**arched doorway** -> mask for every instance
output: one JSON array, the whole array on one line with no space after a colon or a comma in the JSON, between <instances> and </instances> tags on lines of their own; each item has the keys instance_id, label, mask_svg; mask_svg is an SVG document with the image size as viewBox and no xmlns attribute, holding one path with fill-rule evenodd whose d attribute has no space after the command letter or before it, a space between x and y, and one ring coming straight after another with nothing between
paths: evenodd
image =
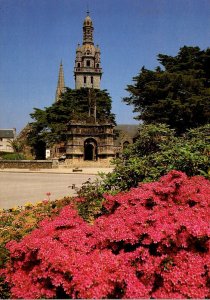
<instances>
[{"instance_id":1,"label":"arched doorway","mask_svg":"<svg viewBox=\"0 0 210 300\"><path fill-rule=\"evenodd\" d=\"M34 153L35 151L35 159L40 160L45 160L46 158L46 143L42 141L39 141L35 146Z\"/></svg>"},{"instance_id":2,"label":"arched doorway","mask_svg":"<svg viewBox=\"0 0 210 300\"><path fill-rule=\"evenodd\" d=\"M84 160L94 161L97 160L97 143L94 139L90 138L86 140L84 144Z\"/></svg>"}]
</instances>

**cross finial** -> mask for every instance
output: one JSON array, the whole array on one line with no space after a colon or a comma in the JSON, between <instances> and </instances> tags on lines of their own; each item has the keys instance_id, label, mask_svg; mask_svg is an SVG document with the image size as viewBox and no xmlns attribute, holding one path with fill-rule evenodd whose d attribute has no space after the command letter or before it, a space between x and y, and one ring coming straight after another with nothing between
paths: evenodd
<instances>
[{"instance_id":1,"label":"cross finial","mask_svg":"<svg viewBox=\"0 0 210 300\"><path fill-rule=\"evenodd\" d=\"M87 2L87 16L88 16L90 12L89 11L89 6Z\"/></svg>"}]
</instances>

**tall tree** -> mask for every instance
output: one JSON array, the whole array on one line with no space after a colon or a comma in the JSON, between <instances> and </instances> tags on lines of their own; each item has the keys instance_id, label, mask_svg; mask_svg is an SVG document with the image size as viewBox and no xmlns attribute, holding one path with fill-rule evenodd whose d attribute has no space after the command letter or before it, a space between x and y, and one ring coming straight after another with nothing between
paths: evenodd
<instances>
[{"instance_id":1,"label":"tall tree","mask_svg":"<svg viewBox=\"0 0 210 300\"><path fill-rule=\"evenodd\" d=\"M111 106L112 102L107 90L99 90L84 88L74 90L67 88L65 93L61 96L60 100L52 104L52 106L41 109L35 108L31 116L34 121L30 123L30 130L28 134L28 141L31 146L35 147L40 143L44 143L49 146L59 142L62 142L66 140L67 136L68 125L73 121L83 121L88 119L93 113L97 121L101 122L105 120L114 123L115 121L115 116L111 112ZM90 111L91 106L95 111Z\"/></svg>"},{"instance_id":2,"label":"tall tree","mask_svg":"<svg viewBox=\"0 0 210 300\"><path fill-rule=\"evenodd\" d=\"M154 71L143 68L137 76L133 78L133 84L126 87L130 95L122 100L128 104L134 106L134 112L138 113L136 119L142 120L145 124L154 123L165 123L176 130L179 135L190 128L194 128L209 123L210 117L210 49L202 51L197 47L191 47L183 46L175 57L159 54L158 59L163 68L157 67Z\"/></svg>"}]
</instances>

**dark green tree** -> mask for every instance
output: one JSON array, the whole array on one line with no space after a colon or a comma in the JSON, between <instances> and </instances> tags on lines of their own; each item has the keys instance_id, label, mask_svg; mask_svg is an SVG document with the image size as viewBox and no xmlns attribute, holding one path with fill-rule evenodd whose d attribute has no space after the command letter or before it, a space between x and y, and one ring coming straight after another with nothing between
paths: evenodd
<instances>
[{"instance_id":1,"label":"dark green tree","mask_svg":"<svg viewBox=\"0 0 210 300\"><path fill-rule=\"evenodd\" d=\"M35 150L38 145L45 145L51 146L56 143L66 141L68 126L72 121L82 121L94 118L99 122L108 121L115 124L115 116L111 112L111 106L112 102L107 90L100 90L83 88L75 90L67 88L65 93L61 96L60 101L53 103L50 107L46 107L43 109L34 108L34 112L30 114L34 121L30 123L30 129L28 135L28 142Z\"/></svg>"},{"instance_id":2,"label":"dark green tree","mask_svg":"<svg viewBox=\"0 0 210 300\"><path fill-rule=\"evenodd\" d=\"M174 128L179 135L188 129L197 127L209 123L210 117L210 49L202 51L197 47L188 47L184 46L175 57L159 54L158 59L163 68L157 67L155 71L148 70L143 67L138 75L133 78L133 84L126 87L130 95L122 100L129 105L134 105L134 112L138 113L136 119L142 120L145 124L154 123L164 123L169 124L170 128Z\"/></svg>"}]
</instances>

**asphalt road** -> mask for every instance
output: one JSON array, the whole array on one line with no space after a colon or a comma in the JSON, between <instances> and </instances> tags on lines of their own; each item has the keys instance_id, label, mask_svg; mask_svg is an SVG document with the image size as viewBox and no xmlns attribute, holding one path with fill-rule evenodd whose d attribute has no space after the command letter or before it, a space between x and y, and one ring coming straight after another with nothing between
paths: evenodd
<instances>
[{"instance_id":1,"label":"asphalt road","mask_svg":"<svg viewBox=\"0 0 210 300\"><path fill-rule=\"evenodd\" d=\"M71 188L73 183L77 187L81 187L82 184L90 178L92 180L97 177L97 175L79 174L52 174L30 173L6 173L2 172L0 175L0 209L6 209L19 206L23 206L27 202L34 203L41 201L49 197L45 193L51 192L50 199L53 200L61 198L65 196L70 196L75 195L75 190Z\"/></svg>"}]
</instances>

